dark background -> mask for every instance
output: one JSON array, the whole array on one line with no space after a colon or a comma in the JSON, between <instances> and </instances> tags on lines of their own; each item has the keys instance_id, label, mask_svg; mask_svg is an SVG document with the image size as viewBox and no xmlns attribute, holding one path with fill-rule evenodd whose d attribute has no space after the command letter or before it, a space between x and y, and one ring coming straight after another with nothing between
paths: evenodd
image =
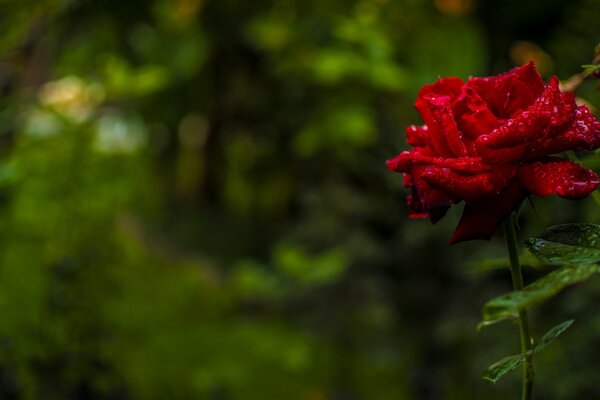
<instances>
[{"instance_id":1,"label":"dark background","mask_svg":"<svg viewBox=\"0 0 600 400\"><path fill-rule=\"evenodd\" d=\"M412 105L420 87L442 76L490 75L535 59L541 74L566 79L594 57L594 47L600 40L600 1L366 0L129 0L20 0L0 3L0 399L180 399L243 400L514 399L520 390L516 371L494 386L480 382L481 371L498 359L518 352L518 327L507 322L476 332L484 301L511 290L502 238L448 246L447 242L462 210L457 206L437 225L408 219L400 174L389 174L384 161L404 149L404 127L421 121ZM566 319L575 318L574 326L536 358L536 399L597 399L600 392L600 351L599 278L568 290L531 314L535 337ZM578 202L549 198L524 203L520 214L521 240L561 221L600 222L600 205L592 197ZM577 93L598 114L600 95L594 81L586 82ZM530 282L548 272L539 266L525 269L525 280ZM599 167L598 157L581 154L587 166Z\"/></svg>"}]
</instances>

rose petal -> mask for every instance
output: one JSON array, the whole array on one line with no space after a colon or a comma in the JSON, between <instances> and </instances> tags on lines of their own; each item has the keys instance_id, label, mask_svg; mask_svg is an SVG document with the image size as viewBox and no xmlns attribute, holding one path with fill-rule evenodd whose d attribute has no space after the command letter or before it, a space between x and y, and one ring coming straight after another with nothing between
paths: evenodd
<instances>
[{"instance_id":1,"label":"rose petal","mask_svg":"<svg viewBox=\"0 0 600 400\"><path fill-rule=\"evenodd\" d=\"M574 99L561 93L559 89L557 77L553 77L543 93L529 108L508 121L503 125L497 128L487 135L480 136L476 141L476 148L483 146L494 149L513 146L537 140L544 140L550 138L553 132L557 132L571 121L575 107Z\"/></svg>"},{"instance_id":2,"label":"rose petal","mask_svg":"<svg viewBox=\"0 0 600 400\"><path fill-rule=\"evenodd\" d=\"M386 164L389 170L393 172L410 172L411 166L417 163L429 163L436 157L433 157L431 152L426 148L416 148L409 151L403 151L398 155L386 161Z\"/></svg>"},{"instance_id":3,"label":"rose petal","mask_svg":"<svg viewBox=\"0 0 600 400\"><path fill-rule=\"evenodd\" d=\"M429 146L430 144L428 128L426 125L420 126L410 125L405 129L407 139L407 143L415 147L422 147Z\"/></svg>"},{"instance_id":4,"label":"rose petal","mask_svg":"<svg viewBox=\"0 0 600 400\"><path fill-rule=\"evenodd\" d=\"M504 115L509 116L515 115L518 111L526 109L531 103L535 99L539 96L537 84L533 88L530 83L517 79L513 79L511 82L512 87L509 89L509 93L506 104L504 106ZM543 91L543 84L540 77L536 70L536 75L540 78L539 82L542 82L541 88Z\"/></svg>"},{"instance_id":5,"label":"rose petal","mask_svg":"<svg viewBox=\"0 0 600 400\"><path fill-rule=\"evenodd\" d=\"M552 157L546 157L546 158L534 161L519 168L517 176L522 186L530 192L538 196L543 197L550 195L557 194L564 198L575 199L583 198L596 189L600 181L598 177L594 172L568 160Z\"/></svg>"},{"instance_id":6,"label":"rose petal","mask_svg":"<svg viewBox=\"0 0 600 400\"><path fill-rule=\"evenodd\" d=\"M570 150L586 150L590 151L600 147L600 122L590 113L586 106L581 106L575 109L573 118L570 126L564 127L557 132L553 132L552 136L529 142L523 143L513 147L509 147L501 149L491 149L485 146L477 146L478 153L488 162L497 162L526 161Z\"/></svg>"},{"instance_id":7,"label":"rose petal","mask_svg":"<svg viewBox=\"0 0 600 400\"><path fill-rule=\"evenodd\" d=\"M422 199L417 195L413 192L407 196L407 204L409 211L408 218L417 219L422 219L429 218L432 223L435 224L444 216L449 208L449 206L442 206L425 209L423 208Z\"/></svg>"},{"instance_id":8,"label":"rose petal","mask_svg":"<svg viewBox=\"0 0 600 400\"><path fill-rule=\"evenodd\" d=\"M453 107L459 130L472 139L476 139L483 134L487 134L500 125L503 120L498 119L490 110L487 104L477 93L474 89L468 86L464 86L461 94L457 99Z\"/></svg>"},{"instance_id":9,"label":"rose petal","mask_svg":"<svg viewBox=\"0 0 600 400\"><path fill-rule=\"evenodd\" d=\"M417 110L420 114L426 126L428 126L428 138L427 145L439 155L444 155L449 156L453 155L452 150L448 147L447 142L444 138L443 133L437 126L434 121L429 104L431 98L440 97L447 97L452 101L458 96L464 83L460 78L449 77L447 78L440 78L433 84L423 86L420 90L414 105Z\"/></svg>"},{"instance_id":10,"label":"rose petal","mask_svg":"<svg viewBox=\"0 0 600 400\"><path fill-rule=\"evenodd\" d=\"M496 116L504 118L511 117L514 113L527 107L543 92L544 86L541 77L535 68L535 64L532 60L530 63L514 69L503 74L482 78L470 78L465 85L472 87L488 104L491 110Z\"/></svg>"},{"instance_id":11,"label":"rose petal","mask_svg":"<svg viewBox=\"0 0 600 400\"><path fill-rule=\"evenodd\" d=\"M580 139L581 144L573 149L578 150L587 150L589 151L594 150L600 147L600 121L591 114L587 106L583 105L576 108L575 113L575 118L574 118L571 126L567 132L568 133Z\"/></svg>"},{"instance_id":12,"label":"rose petal","mask_svg":"<svg viewBox=\"0 0 600 400\"><path fill-rule=\"evenodd\" d=\"M403 178L403 186L406 188L412 188L414 184L414 180L413 180L411 175L407 173L404 173L402 174Z\"/></svg>"},{"instance_id":13,"label":"rose petal","mask_svg":"<svg viewBox=\"0 0 600 400\"><path fill-rule=\"evenodd\" d=\"M437 124L440 131L445 138L448 146L454 155L458 157L464 157L469 155L463 141L463 135L458 129L451 106L451 100L445 96L444 97L432 98L429 102L430 107L434 120Z\"/></svg>"},{"instance_id":14,"label":"rose petal","mask_svg":"<svg viewBox=\"0 0 600 400\"><path fill-rule=\"evenodd\" d=\"M480 136L475 142L476 153L487 161L493 163L529 160L571 149L596 147L600 146L600 129L597 121L588 113L587 109L575 108L574 98L570 94L560 93L558 86L558 79L553 77L542 95L528 109L487 135Z\"/></svg>"},{"instance_id":15,"label":"rose petal","mask_svg":"<svg viewBox=\"0 0 600 400\"><path fill-rule=\"evenodd\" d=\"M460 157L469 155L462 139L462 133L458 130L451 107L451 100L449 96L443 96L441 97L426 97L417 103L418 110L428 128L430 143L430 147L438 156L455 157Z\"/></svg>"},{"instance_id":16,"label":"rose petal","mask_svg":"<svg viewBox=\"0 0 600 400\"><path fill-rule=\"evenodd\" d=\"M431 164L438 166L438 167L449 168L455 171L460 172L464 174L479 174L484 172L489 171L495 167L486 163L479 157L468 157L445 159L440 157L436 157L431 159Z\"/></svg>"},{"instance_id":17,"label":"rose petal","mask_svg":"<svg viewBox=\"0 0 600 400\"><path fill-rule=\"evenodd\" d=\"M418 148L408 151L404 151L397 156L387 161L386 163L391 172L409 172L412 165L419 164L428 164L448 168L468 174L476 174L489 171L494 167L489 164L484 162L480 157L471 157L451 158L437 157L430 155L427 149Z\"/></svg>"},{"instance_id":18,"label":"rose petal","mask_svg":"<svg viewBox=\"0 0 600 400\"><path fill-rule=\"evenodd\" d=\"M448 96L453 101L460 93L464 83L461 78L451 77L446 78L439 78L434 84L425 85L421 88L417 97L416 103L423 102L426 97L435 97Z\"/></svg>"},{"instance_id":19,"label":"rose petal","mask_svg":"<svg viewBox=\"0 0 600 400\"><path fill-rule=\"evenodd\" d=\"M600 147L600 122L591 114L586 106L580 106L575 111L575 116L567 129L560 132L550 140L544 141L537 147L532 148L527 155L528 160L569 150L594 150Z\"/></svg>"},{"instance_id":20,"label":"rose petal","mask_svg":"<svg viewBox=\"0 0 600 400\"><path fill-rule=\"evenodd\" d=\"M422 177L425 166L413 166L409 174L411 178L407 180L405 176L404 184L412 184L412 190L411 195L407 198L407 202L409 210L409 216L412 218L430 218L434 224L445 215L447 210L453 202L453 199L445 193L432 188Z\"/></svg>"},{"instance_id":21,"label":"rose petal","mask_svg":"<svg viewBox=\"0 0 600 400\"><path fill-rule=\"evenodd\" d=\"M426 103L422 104L417 109L423 120L426 126L428 126L428 141L427 146L431 151L440 156L450 157L454 156L452 152L448 147L442 131L440 131L438 124L436 124L430 109Z\"/></svg>"},{"instance_id":22,"label":"rose petal","mask_svg":"<svg viewBox=\"0 0 600 400\"><path fill-rule=\"evenodd\" d=\"M505 166L497 166L492 171L478 174L465 174L451 170L453 169L434 166L429 166L425 168L422 177L431 187L446 193L452 197L470 202L489 196L497 195L501 192L515 174L516 170L514 166L507 165Z\"/></svg>"},{"instance_id":23,"label":"rose petal","mask_svg":"<svg viewBox=\"0 0 600 400\"><path fill-rule=\"evenodd\" d=\"M524 143L512 147L500 148L490 148L481 143L476 141L475 146L477 150L477 154L490 163L512 163L525 158L525 154L530 148L530 143Z\"/></svg>"},{"instance_id":24,"label":"rose petal","mask_svg":"<svg viewBox=\"0 0 600 400\"><path fill-rule=\"evenodd\" d=\"M474 202L467 202L463 211L461 219L450 241L451 244L467 240L480 239L489 240L502 221L520 204L527 194L526 192L517 181L513 180L499 195L490 197Z\"/></svg>"}]
</instances>

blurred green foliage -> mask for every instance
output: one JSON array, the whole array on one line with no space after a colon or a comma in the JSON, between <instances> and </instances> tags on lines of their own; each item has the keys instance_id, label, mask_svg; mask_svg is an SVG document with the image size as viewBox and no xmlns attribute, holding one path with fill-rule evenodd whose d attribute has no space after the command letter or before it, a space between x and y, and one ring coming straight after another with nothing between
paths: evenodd
<instances>
[{"instance_id":1,"label":"blurred green foliage","mask_svg":"<svg viewBox=\"0 0 600 400\"><path fill-rule=\"evenodd\" d=\"M403 127L420 120L411 105L421 85L447 75L465 77L499 72L534 58L545 75L556 73L564 80L589 61L600 37L599 0L558 1L390 0L253 1L231 0L23 0L1 2L0 75L0 399L300 399L503 399L515 392L516 376L493 387L480 383L478 374L491 362L518 349L516 328L509 325L475 333L483 303L511 287L506 270L472 271L504 255L501 240L448 246L446 242L461 210L454 210L437 225L407 219L401 177L388 173L383 161L404 148ZM593 280L576 291L568 291L533 314L536 337L567 317L578 321L561 340L539 355L536 390L540 399L594 398L598 392L600 319L595 308L600 282ZM600 221L600 207L591 198L577 203L545 198L520 213L524 237L560 221ZM582 86L580 96L599 110L600 96L591 80ZM528 269L526 279L540 277L539 269Z\"/></svg>"}]
</instances>

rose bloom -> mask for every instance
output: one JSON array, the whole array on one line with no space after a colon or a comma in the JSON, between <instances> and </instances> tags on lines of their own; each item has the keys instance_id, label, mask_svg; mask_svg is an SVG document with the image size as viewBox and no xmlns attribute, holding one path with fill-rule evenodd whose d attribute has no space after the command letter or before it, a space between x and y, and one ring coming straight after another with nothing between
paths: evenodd
<instances>
[{"instance_id":1,"label":"rose bloom","mask_svg":"<svg viewBox=\"0 0 600 400\"><path fill-rule=\"evenodd\" d=\"M490 239L499 224L531 193L542 197L554 194L570 199L583 198L598 187L599 179L594 172L568 160L549 156L569 150L592 150L600 147L600 122L591 114L586 106L576 106L573 94L559 91L558 79L553 76L545 86L534 64L530 63L503 74L484 78L470 78L465 82L455 77L443 78L420 89L415 105L425 124L421 126L409 126L406 130L407 142L414 147L387 161L387 165L391 171L404 173L404 186L412 190L407 200L411 218L429 218L434 224L443 217L450 206L461 201L466 202L462 217L451 239L451 243L474 239Z\"/></svg>"}]
</instances>

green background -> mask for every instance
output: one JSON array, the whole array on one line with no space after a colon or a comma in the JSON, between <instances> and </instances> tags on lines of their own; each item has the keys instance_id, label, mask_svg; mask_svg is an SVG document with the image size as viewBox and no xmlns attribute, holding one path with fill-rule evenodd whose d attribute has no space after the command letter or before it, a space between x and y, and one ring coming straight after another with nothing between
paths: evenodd
<instances>
[{"instance_id":1,"label":"green background","mask_svg":"<svg viewBox=\"0 0 600 400\"><path fill-rule=\"evenodd\" d=\"M497 260L505 255L502 238L452 245L446 244L461 213L458 205L438 224L408 219L400 174L389 174L384 161L405 148L404 127L421 121L412 105L420 87L442 76L477 76L498 73L535 58L541 74L566 79L594 57L593 48L600 40L600 1L366 0L20 0L0 2L0 399L133 399L296 400L514 399L519 391L518 371L493 386L480 381L481 371L498 359L518 352L518 326L507 322L476 332L484 301L511 290L509 274ZM564 319L577 320L559 340L537 356L535 393L537 399L595 399L600 391L599 278L565 292L531 314L535 338ZM591 198L576 202L549 197L524 203L520 215L521 239L561 222L600 222L600 205ZM578 92L598 116L600 97L595 81L587 81ZM533 281L548 271L525 267L525 281ZM598 157L581 154L587 166L600 167Z\"/></svg>"}]
</instances>

